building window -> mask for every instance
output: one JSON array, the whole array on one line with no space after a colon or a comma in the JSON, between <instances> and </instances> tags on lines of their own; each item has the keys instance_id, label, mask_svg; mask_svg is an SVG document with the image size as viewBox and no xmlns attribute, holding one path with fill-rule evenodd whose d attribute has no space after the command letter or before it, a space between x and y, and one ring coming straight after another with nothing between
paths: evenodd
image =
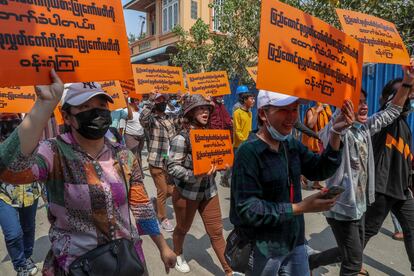
<instances>
[{"instance_id":1,"label":"building window","mask_svg":"<svg viewBox=\"0 0 414 276\"><path fill-rule=\"evenodd\" d=\"M215 6L213 9L213 30L216 31L220 31L220 25L219 16L222 10L222 5L223 5L225 0L214 0Z\"/></svg>"},{"instance_id":2,"label":"building window","mask_svg":"<svg viewBox=\"0 0 414 276\"><path fill-rule=\"evenodd\" d=\"M163 0L162 12L163 16L163 33L169 32L178 24L179 16L179 0Z\"/></svg>"},{"instance_id":3,"label":"building window","mask_svg":"<svg viewBox=\"0 0 414 276\"><path fill-rule=\"evenodd\" d=\"M192 0L191 3L191 18L195 20L198 18L198 5L197 1Z\"/></svg>"}]
</instances>

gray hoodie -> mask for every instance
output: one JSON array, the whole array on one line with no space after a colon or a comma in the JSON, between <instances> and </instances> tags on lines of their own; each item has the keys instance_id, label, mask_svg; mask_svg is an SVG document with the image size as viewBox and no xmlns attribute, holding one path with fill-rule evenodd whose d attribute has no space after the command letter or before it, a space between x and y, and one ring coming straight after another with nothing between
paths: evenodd
<instances>
[{"instance_id":1,"label":"gray hoodie","mask_svg":"<svg viewBox=\"0 0 414 276\"><path fill-rule=\"evenodd\" d=\"M378 132L383 128L390 124L400 115L402 108L393 104L389 104L386 109L374 114L358 129L354 127L345 131L341 139L344 145L341 164L334 176L333 176L326 181L327 187L336 186L342 186L345 190L338 199L334 207L329 211L325 213L325 216L339 220L359 220L366 211L366 205L372 204L375 200L375 167L371 136ZM367 178L366 183L362 183L362 188L359 186L361 170L354 165L359 163L359 152L354 148L356 139L361 139L366 143L365 147L368 153L366 173ZM334 120L339 114L339 108L333 115L331 121L325 128L320 131L319 135L325 148L329 142L330 132Z\"/></svg>"}]
</instances>

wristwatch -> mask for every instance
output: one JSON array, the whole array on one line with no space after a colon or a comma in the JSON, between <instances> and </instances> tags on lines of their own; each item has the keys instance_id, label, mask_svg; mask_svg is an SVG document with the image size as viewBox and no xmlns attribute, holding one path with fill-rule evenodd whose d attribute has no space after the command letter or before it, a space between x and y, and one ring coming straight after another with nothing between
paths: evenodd
<instances>
[{"instance_id":1,"label":"wristwatch","mask_svg":"<svg viewBox=\"0 0 414 276\"><path fill-rule=\"evenodd\" d=\"M410 89L414 87L413 86L412 84L402 83L402 87Z\"/></svg>"}]
</instances>

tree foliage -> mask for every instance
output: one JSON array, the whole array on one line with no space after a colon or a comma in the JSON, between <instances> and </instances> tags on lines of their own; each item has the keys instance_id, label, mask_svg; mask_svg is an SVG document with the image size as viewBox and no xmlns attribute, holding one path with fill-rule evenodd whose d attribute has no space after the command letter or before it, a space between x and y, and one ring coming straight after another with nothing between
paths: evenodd
<instances>
[{"instance_id":1,"label":"tree foliage","mask_svg":"<svg viewBox=\"0 0 414 276\"><path fill-rule=\"evenodd\" d=\"M181 66L183 67L184 72L191 73L196 73L206 71L210 71L210 55L213 46L209 40L210 38L209 26L200 19L199 18L191 28L189 32L185 31L180 25L176 26L173 31L179 38L177 45L178 53L171 55L171 60L174 65Z\"/></svg>"},{"instance_id":2,"label":"tree foliage","mask_svg":"<svg viewBox=\"0 0 414 276\"><path fill-rule=\"evenodd\" d=\"M218 70L227 70L231 79L235 78L244 83L253 83L244 67L256 65L259 45L260 1L256 0L216 0L210 6L214 11L215 20L220 21L219 32L211 32L210 26L199 19L188 33L180 27L176 28L175 32L180 38L177 46L178 54L172 56L173 64L184 67L185 72L196 72ZM348 9L358 11L376 16L395 23L411 53L414 49L414 22L412 18L414 14L414 0L367 0L363 1L359 0L281 0L284 2L315 16L340 29L339 21L334 8Z\"/></svg>"},{"instance_id":3,"label":"tree foliage","mask_svg":"<svg viewBox=\"0 0 414 276\"><path fill-rule=\"evenodd\" d=\"M131 33L129 33L128 36L128 42L131 44L137 40L138 40L137 36L135 34Z\"/></svg>"}]
</instances>

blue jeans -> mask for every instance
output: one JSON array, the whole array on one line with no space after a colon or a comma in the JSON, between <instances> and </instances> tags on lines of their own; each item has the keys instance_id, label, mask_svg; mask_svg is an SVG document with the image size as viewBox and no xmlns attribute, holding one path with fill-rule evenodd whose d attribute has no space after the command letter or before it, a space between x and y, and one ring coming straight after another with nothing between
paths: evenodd
<instances>
[{"instance_id":1,"label":"blue jeans","mask_svg":"<svg viewBox=\"0 0 414 276\"><path fill-rule=\"evenodd\" d=\"M33 205L21 208L15 208L7 204L2 200L0 200L0 225L3 232L8 253L12 261L15 270L26 265L26 260L32 256L35 236L35 220L38 202L38 200L35 201Z\"/></svg>"},{"instance_id":2,"label":"blue jeans","mask_svg":"<svg viewBox=\"0 0 414 276\"><path fill-rule=\"evenodd\" d=\"M253 257L253 267L251 271L247 271L245 275L249 276L309 276L310 274L306 245L300 245L295 248L287 255L267 258L261 254L257 247L254 247Z\"/></svg>"}]
</instances>

